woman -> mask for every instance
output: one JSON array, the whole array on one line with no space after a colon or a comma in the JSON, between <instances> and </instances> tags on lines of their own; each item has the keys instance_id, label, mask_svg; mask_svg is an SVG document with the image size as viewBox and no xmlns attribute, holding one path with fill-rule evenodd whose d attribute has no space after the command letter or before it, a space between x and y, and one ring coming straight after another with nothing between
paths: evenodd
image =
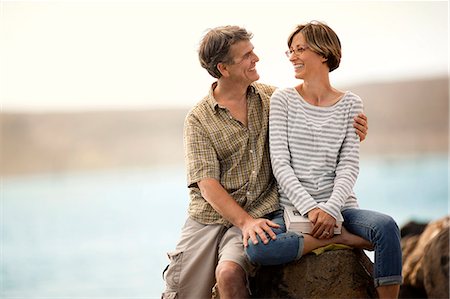
<instances>
[{"instance_id":1,"label":"woman","mask_svg":"<svg viewBox=\"0 0 450 299\"><path fill-rule=\"evenodd\" d=\"M374 279L379 298L397 298L402 279L401 274L402 263L401 258L400 235L398 227L391 217L372 211L358 209L357 199L352 190L359 171L359 140L352 125L354 116L362 111L362 101L358 96L350 92L344 92L330 86L329 73L339 67L341 56L341 47L339 39L335 32L324 23L312 22L297 27L288 38L288 50L286 54L294 67L295 77L304 81L293 88L280 89L274 92L271 99L269 126L270 152L273 171L279 185L280 201L283 206L294 206L302 215L306 215L314 225L310 235L298 235L292 232L286 232L282 216L277 219L281 227L277 232L277 240L271 241L268 245L248 244L247 254L252 262L263 264L283 263L300 258L304 254L318 247L332 243L340 243L363 249L373 248L375 252ZM342 235L334 235L335 221L343 221Z\"/></svg>"}]
</instances>

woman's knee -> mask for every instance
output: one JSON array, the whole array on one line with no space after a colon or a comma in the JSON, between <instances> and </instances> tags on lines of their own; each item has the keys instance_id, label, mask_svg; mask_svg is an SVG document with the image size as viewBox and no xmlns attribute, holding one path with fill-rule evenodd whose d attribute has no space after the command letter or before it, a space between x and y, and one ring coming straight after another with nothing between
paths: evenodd
<instances>
[{"instance_id":1,"label":"woman's knee","mask_svg":"<svg viewBox=\"0 0 450 299\"><path fill-rule=\"evenodd\" d=\"M254 244L249 238L248 242L248 246L245 248L245 252L250 262L254 264L258 264L260 263L260 259L266 249L258 235L258 243Z\"/></svg>"},{"instance_id":2,"label":"woman's knee","mask_svg":"<svg viewBox=\"0 0 450 299\"><path fill-rule=\"evenodd\" d=\"M396 234L399 233L399 228L396 222L391 216L387 215L383 215L382 217L379 217L377 224L376 222L377 228L377 230L382 233L392 233Z\"/></svg>"},{"instance_id":3,"label":"woman's knee","mask_svg":"<svg viewBox=\"0 0 450 299\"><path fill-rule=\"evenodd\" d=\"M278 235L276 240L271 240L266 244L259 242L256 245L250 242L245 251L248 258L251 263L259 265L275 265L287 263L300 258L303 247L303 236L292 232L289 232Z\"/></svg>"},{"instance_id":4,"label":"woman's knee","mask_svg":"<svg viewBox=\"0 0 450 299\"><path fill-rule=\"evenodd\" d=\"M274 247L273 241L267 233L266 236L269 242L265 245L259 235L256 236L257 242L255 245L250 238L248 241L248 245L245 249L245 254L246 252L247 257L251 263L260 265L264 263L264 261L267 257L271 255L272 250L277 250ZM276 233L278 239L283 238L284 233Z\"/></svg>"},{"instance_id":5,"label":"woman's knee","mask_svg":"<svg viewBox=\"0 0 450 299\"><path fill-rule=\"evenodd\" d=\"M400 231L398 226L395 220L391 216L387 215L383 215L383 216L378 218L378 222L374 223L375 227L374 226L375 232L375 237L374 242L379 244L383 243L388 244L391 246L395 244L398 245L400 241Z\"/></svg>"}]
</instances>

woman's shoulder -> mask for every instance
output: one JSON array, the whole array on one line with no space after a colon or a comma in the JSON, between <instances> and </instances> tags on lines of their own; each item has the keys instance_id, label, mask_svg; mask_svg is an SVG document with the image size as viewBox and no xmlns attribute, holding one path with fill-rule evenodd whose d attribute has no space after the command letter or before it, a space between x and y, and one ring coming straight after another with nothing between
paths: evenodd
<instances>
[{"instance_id":1,"label":"woman's shoulder","mask_svg":"<svg viewBox=\"0 0 450 299\"><path fill-rule=\"evenodd\" d=\"M291 105L294 100L296 96L296 92L295 88L283 87L285 88L280 88L276 89L272 96L270 100L270 105L271 109L281 109L285 110L287 109L291 109Z\"/></svg>"},{"instance_id":2,"label":"woman's shoulder","mask_svg":"<svg viewBox=\"0 0 450 299\"><path fill-rule=\"evenodd\" d=\"M279 87L281 88L277 88L274 93L289 94L295 93L296 91L294 87Z\"/></svg>"},{"instance_id":3,"label":"woman's shoulder","mask_svg":"<svg viewBox=\"0 0 450 299\"><path fill-rule=\"evenodd\" d=\"M344 95L344 99L345 99L350 102L355 103L362 103L362 100L360 96L356 94L351 91L346 91Z\"/></svg>"},{"instance_id":4,"label":"woman's shoulder","mask_svg":"<svg viewBox=\"0 0 450 299\"><path fill-rule=\"evenodd\" d=\"M360 96L350 91L346 91L344 96L342 100L342 104L348 109L356 111L362 111L364 106L363 103L363 102Z\"/></svg>"},{"instance_id":5,"label":"woman's shoulder","mask_svg":"<svg viewBox=\"0 0 450 299\"><path fill-rule=\"evenodd\" d=\"M283 101L287 101L292 98L295 97L297 92L296 92L295 88L291 87L284 87L282 88L277 88L274 92L272 96L271 100Z\"/></svg>"}]
</instances>

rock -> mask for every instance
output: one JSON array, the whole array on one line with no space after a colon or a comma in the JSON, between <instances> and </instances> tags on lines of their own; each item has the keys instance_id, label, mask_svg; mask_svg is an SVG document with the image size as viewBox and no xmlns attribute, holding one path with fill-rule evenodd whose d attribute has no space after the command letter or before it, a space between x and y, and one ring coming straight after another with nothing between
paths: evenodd
<instances>
[{"instance_id":1,"label":"rock","mask_svg":"<svg viewBox=\"0 0 450 299\"><path fill-rule=\"evenodd\" d=\"M449 227L450 223L450 217L448 217L429 223L423 233L418 237L412 237L409 239L402 240L403 269L402 270L405 284L409 284L415 287L419 287L423 286L423 258L427 247L434 238L443 230Z\"/></svg>"},{"instance_id":2,"label":"rock","mask_svg":"<svg viewBox=\"0 0 450 299\"><path fill-rule=\"evenodd\" d=\"M400 287L399 299L400 298L411 299L415 298L422 299L428 298L425 290L423 287L417 288L410 285L404 284Z\"/></svg>"},{"instance_id":3,"label":"rock","mask_svg":"<svg viewBox=\"0 0 450 299\"><path fill-rule=\"evenodd\" d=\"M287 265L262 267L251 281L252 297L255 298L377 298L376 291L373 285L373 279L371 275L373 267L372 263L366 255L360 250L346 250L327 251L319 255L309 254L304 256L298 261L292 262Z\"/></svg>"},{"instance_id":4,"label":"rock","mask_svg":"<svg viewBox=\"0 0 450 299\"><path fill-rule=\"evenodd\" d=\"M408 236L401 239L402 256L403 264L403 276L405 273L405 261L408 260L415 250L418 242L420 238L420 235L415 235L413 236ZM410 267L412 266L407 266Z\"/></svg>"},{"instance_id":5,"label":"rock","mask_svg":"<svg viewBox=\"0 0 450 299\"><path fill-rule=\"evenodd\" d=\"M449 298L449 235L450 231L449 227L446 227L434 238L430 242L425 251L423 259L423 274L424 280L423 282L425 290L429 298Z\"/></svg>"},{"instance_id":6,"label":"rock","mask_svg":"<svg viewBox=\"0 0 450 299\"><path fill-rule=\"evenodd\" d=\"M411 236L420 235L425 229L427 225L427 223L419 223L414 221L410 221L402 227L400 231L401 235L401 238L403 238L407 236Z\"/></svg>"},{"instance_id":7,"label":"rock","mask_svg":"<svg viewBox=\"0 0 450 299\"><path fill-rule=\"evenodd\" d=\"M428 224L422 234L413 236L408 236L402 238L403 274L404 282L401 288L400 298L422 298L449 298L449 241L450 217L448 216Z\"/></svg>"}]
</instances>

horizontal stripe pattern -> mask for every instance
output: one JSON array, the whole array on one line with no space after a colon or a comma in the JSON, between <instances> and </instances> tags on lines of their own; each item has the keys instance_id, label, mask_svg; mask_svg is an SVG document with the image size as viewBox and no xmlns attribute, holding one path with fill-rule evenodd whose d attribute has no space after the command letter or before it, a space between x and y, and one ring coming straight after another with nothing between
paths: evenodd
<instances>
[{"instance_id":1,"label":"horizontal stripe pattern","mask_svg":"<svg viewBox=\"0 0 450 299\"><path fill-rule=\"evenodd\" d=\"M351 92L347 92L337 103L329 107L322 107L314 106L306 102L294 88L277 89L271 97L269 123L269 136L271 161L274 174L279 186L280 199L281 205L293 205L305 216L311 209L318 207L325 211L338 220L343 220L341 213L343 209L351 207L358 207L357 200L353 190L359 171L359 148L360 142L353 125L353 118L363 110L363 103L359 96Z\"/></svg>"}]
</instances>

